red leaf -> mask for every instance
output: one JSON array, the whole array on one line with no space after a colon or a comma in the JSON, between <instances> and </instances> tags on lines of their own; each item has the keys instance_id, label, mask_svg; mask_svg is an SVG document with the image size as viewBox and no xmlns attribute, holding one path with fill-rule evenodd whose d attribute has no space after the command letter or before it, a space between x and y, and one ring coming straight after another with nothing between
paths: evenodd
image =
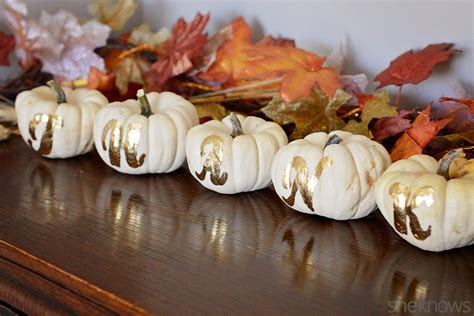
<instances>
[{"instance_id":1,"label":"red leaf","mask_svg":"<svg viewBox=\"0 0 474 316\"><path fill-rule=\"evenodd\" d=\"M405 133L396 142L391 152L392 162L401 159L405 159L417 153L421 153L424 148L438 133L442 129L453 119L450 117L435 121L430 121L430 116L432 104L429 104L417 117L413 123L411 128L405 131Z\"/></svg>"},{"instance_id":2,"label":"red leaf","mask_svg":"<svg viewBox=\"0 0 474 316\"><path fill-rule=\"evenodd\" d=\"M12 49L14 48L15 44L15 40L13 35L8 35L0 31L0 65L10 65L8 58L8 56Z\"/></svg>"},{"instance_id":3,"label":"red leaf","mask_svg":"<svg viewBox=\"0 0 474 316\"><path fill-rule=\"evenodd\" d=\"M452 120L452 118L446 118L436 121L431 121L430 116L432 105L433 104L429 104L418 116L413 123L412 127L407 132L423 149L438 132Z\"/></svg>"},{"instance_id":4,"label":"red leaf","mask_svg":"<svg viewBox=\"0 0 474 316\"><path fill-rule=\"evenodd\" d=\"M440 97L439 100L439 102L443 103L444 102L456 102L454 103L462 104L468 106L471 112L474 113L474 99L459 99L447 97Z\"/></svg>"},{"instance_id":5,"label":"red leaf","mask_svg":"<svg viewBox=\"0 0 474 316\"><path fill-rule=\"evenodd\" d=\"M203 47L206 43L208 38L206 33L203 33L209 19L209 14L202 15L198 13L192 22L188 23L182 18L177 21L173 27L171 38L161 45L161 52L159 55L159 60L151 66L151 70L148 76L153 82L158 87L164 84L169 78L179 75L189 70L193 67L193 59L197 57Z\"/></svg>"},{"instance_id":6,"label":"red leaf","mask_svg":"<svg viewBox=\"0 0 474 316\"><path fill-rule=\"evenodd\" d=\"M474 111L472 105L474 104L474 100L468 100L458 99L452 98L442 97L439 99L440 103L440 107L436 113L436 117L451 117L452 121L447 125L447 128L455 132L460 133L465 132L474 128Z\"/></svg>"},{"instance_id":7,"label":"red leaf","mask_svg":"<svg viewBox=\"0 0 474 316\"><path fill-rule=\"evenodd\" d=\"M419 51L415 53L411 50L404 53L391 62L389 67L375 77L374 80L380 82L378 89L388 85L395 85L400 86L409 83L416 84L428 78L432 71L434 66L438 64L449 60L449 59L453 54L461 52L460 50L451 49L454 44L448 43L442 43L440 44L431 44Z\"/></svg>"},{"instance_id":8,"label":"red leaf","mask_svg":"<svg viewBox=\"0 0 474 316\"><path fill-rule=\"evenodd\" d=\"M375 141L380 142L385 139L389 137L394 136L410 128L411 126L410 120L406 118L412 111L401 111L397 117L391 117L379 118L372 127L371 130Z\"/></svg>"}]
</instances>

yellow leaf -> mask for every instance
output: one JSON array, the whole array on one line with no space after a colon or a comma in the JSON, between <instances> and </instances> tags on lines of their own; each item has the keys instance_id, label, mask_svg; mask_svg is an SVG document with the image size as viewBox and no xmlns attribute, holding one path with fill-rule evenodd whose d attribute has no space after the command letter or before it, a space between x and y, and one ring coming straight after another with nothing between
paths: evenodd
<instances>
[{"instance_id":1,"label":"yellow leaf","mask_svg":"<svg viewBox=\"0 0 474 316\"><path fill-rule=\"evenodd\" d=\"M225 108L220 104L215 103L211 104L199 104L195 105L195 107L198 113L199 118L204 118L209 117L215 120L221 120L226 116L227 112Z\"/></svg>"},{"instance_id":2,"label":"yellow leaf","mask_svg":"<svg viewBox=\"0 0 474 316\"><path fill-rule=\"evenodd\" d=\"M292 103L286 104L279 97L275 98L266 106L262 110L266 116L281 125L295 123L295 129L289 137L293 139L302 138L313 132L321 131L328 132L332 130L339 129L344 126L344 122L337 117L336 110L350 99L351 95L339 89L333 97L329 97L318 88L314 88L310 96L302 98Z\"/></svg>"},{"instance_id":3,"label":"yellow leaf","mask_svg":"<svg viewBox=\"0 0 474 316\"><path fill-rule=\"evenodd\" d=\"M160 44L164 42L170 38L171 34L169 30L165 28L161 28L158 32L155 33L151 31L149 24L141 24L141 25L133 29L128 40L131 44L139 45L146 44L153 48L157 48Z\"/></svg>"},{"instance_id":4,"label":"yellow leaf","mask_svg":"<svg viewBox=\"0 0 474 316\"><path fill-rule=\"evenodd\" d=\"M397 108L389 105L390 99L388 91L384 91L379 93L374 94L372 98L366 102L362 111L361 120L360 122L353 120L349 121L343 129L352 133L372 137L369 127L369 124L372 119L377 118L397 116L398 115Z\"/></svg>"},{"instance_id":5,"label":"yellow leaf","mask_svg":"<svg viewBox=\"0 0 474 316\"><path fill-rule=\"evenodd\" d=\"M113 67L114 72L116 77L115 79L115 83L121 94L125 94L128 90L129 83L135 83L143 85L145 84L144 78L144 74L149 70L149 64L141 59L131 57L127 57L117 62Z\"/></svg>"},{"instance_id":6,"label":"yellow leaf","mask_svg":"<svg viewBox=\"0 0 474 316\"><path fill-rule=\"evenodd\" d=\"M89 12L96 17L99 22L109 25L113 30L121 30L129 19L135 12L138 6L135 0L91 0L89 7Z\"/></svg>"}]
</instances>

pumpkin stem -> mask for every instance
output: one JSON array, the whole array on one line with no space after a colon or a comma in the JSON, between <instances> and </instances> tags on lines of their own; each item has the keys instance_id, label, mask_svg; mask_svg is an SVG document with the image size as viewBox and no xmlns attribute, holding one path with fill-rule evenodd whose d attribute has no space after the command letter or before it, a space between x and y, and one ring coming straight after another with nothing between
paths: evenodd
<instances>
[{"instance_id":1,"label":"pumpkin stem","mask_svg":"<svg viewBox=\"0 0 474 316\"><path fill-rule=\"evenodd\" d=\"M149 101L143 89L139 89L137 92L138 103L140 104L141 110L141 115L142 115L148 118L149 117L152 115L153 115Z\"/></svg>"},{"instance_id":2,"label":"pumpkin stem","mask_svg":"<svg viewBox=\"0 0 474 316\"><path fill-rule=\"evenodd\" d=\"M439 168L438 166L437 174L442 176L447 180L451 179L450 178L449 173L449 168L451 164L454 160L455 159L459 157L465 157L465 154L462 148L458 148L460 149L455 149L450 151L446 154L442 158L439 163Z\"/></svg>"},{"instance_id":3,"label":"pumpkin stem","mask_svg":"<svg viewBox=\"0 0 474 316\"><path fill-rule=\"evenodd\" d=\"M56 93L57 101L58 104L67 103L67 101L66 96L64 91L58 83L53 80L51 80L47 82L47 85Z\"/></svg>"},{"instance_id":4,"label":"pumpkin stem","mask_svg":"<svg viewBox=\"0 0 474 316\"><path fill-rule=\"evenodd\" d=\"M337 144L341 143L343 140L342 138L335 134L331 136L327 141L324 147L325 148L330 145Z\"/></svg>"},{"instance_id":5,"label":"pumpkin stem","mask_svg":"<svg viewBox=\"0 0 474 316\"><path fill-rule=\"evenodd\" d=\"M233 113L235 112L231 112L231 113L229 116L230 121L232 124L233 130L231 134L232 137L234 138L240 135L243 135L243 129L241 124L239 120L235 114Z\"/></svg>"}]
</instances>

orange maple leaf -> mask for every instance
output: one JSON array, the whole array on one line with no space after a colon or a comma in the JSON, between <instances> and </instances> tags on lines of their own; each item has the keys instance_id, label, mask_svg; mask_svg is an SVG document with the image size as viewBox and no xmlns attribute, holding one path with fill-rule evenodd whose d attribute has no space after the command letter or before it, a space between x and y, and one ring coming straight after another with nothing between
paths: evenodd
<instances>
[{"instance_id":1,"label":"orange maple leaf","mask_svg":"<svg viewBox=\"0 0 474 316\"><path fill-rule=\"evenodd\" d=\"M435 121L430 121L430 115L432 106L431 102L417 117L414 121L411 128L407 129L401 137L396 142L391 152L392 161L396 161L401 159L405 159L416 154L421 154L423 150L438 133L443 128L452 120L452 116Z\"/></svg>"},{"instance_id":2,"label":"orange maple leaf","mask_svg":"<svg viewBox=\"0 0 474 316\"><path fill-rule=\"evenodd\" d=\"M232 34L231 39L225 42L218 50L216 55L216 59L212 66L205 72L201 73L198 77L202 80L211 81L222 83L230 82L240 74L244 67L247 56L242 51L243 49L251 47L253 45L252 38L252 30L250 27L242 17L238 17L231 22L230 26L232 30Z\"/></svg>"},{"instance_id":3,"label":"orange maple leaf","mask_svg":"<svg viewBox=\"0 0 474 316\"><path fill-rule=\"evenodd\" d=\"M273 47L256 47L243 50L247 57L244 69L237 78L241 80L265 80L278 77L282 77L280 92L285 103L289 103L303 97L310 95L314 85L317 84L321 90L329 96L333 96L340 87L339 77L332 68L323 68L324 58L302 49L291 47Z\"/></svg>"}]
</instances>

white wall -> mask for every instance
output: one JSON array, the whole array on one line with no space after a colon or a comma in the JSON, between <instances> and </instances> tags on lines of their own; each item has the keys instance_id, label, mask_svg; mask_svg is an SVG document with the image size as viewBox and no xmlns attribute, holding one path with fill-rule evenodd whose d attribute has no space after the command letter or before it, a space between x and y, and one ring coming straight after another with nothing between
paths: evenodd
<instances>
[{"instance_id":1,"label":"white wall","mask_svg":"<svg viewBox=\"0 0 474 316\"><path fill-rule=\"evenodd\" d=\"M237 16L243 15L255 30L257 37L266 34L285 36L296 39L297 46L322 54L326 54L337 45L343 35L347 34L349 41L349 62L344 71L350 74L364 72L371 78L387 67L391 59L411 48L421 48L430 43L443 42L454 42L463 52L460 56L455 56L450 64L438 66L430 79L417 86L408 86L404 87L405 103L425 103L444 94L449 94L449 81L459 81L470 94L474 94L474 0L370 0L335 1L331 0L303 1L247 0L142 0L140 11L129 25L139 22L142 18L156 28L163 26L171 27L175 20L182 15L189 20L198 11L211 13L211 19L208 29L211 33ZM38 15L41 8L52 12L61 6L87 18L86 0L57 1L53 0L28 0L34 16Z\"/></svg>"}]
</instances>

